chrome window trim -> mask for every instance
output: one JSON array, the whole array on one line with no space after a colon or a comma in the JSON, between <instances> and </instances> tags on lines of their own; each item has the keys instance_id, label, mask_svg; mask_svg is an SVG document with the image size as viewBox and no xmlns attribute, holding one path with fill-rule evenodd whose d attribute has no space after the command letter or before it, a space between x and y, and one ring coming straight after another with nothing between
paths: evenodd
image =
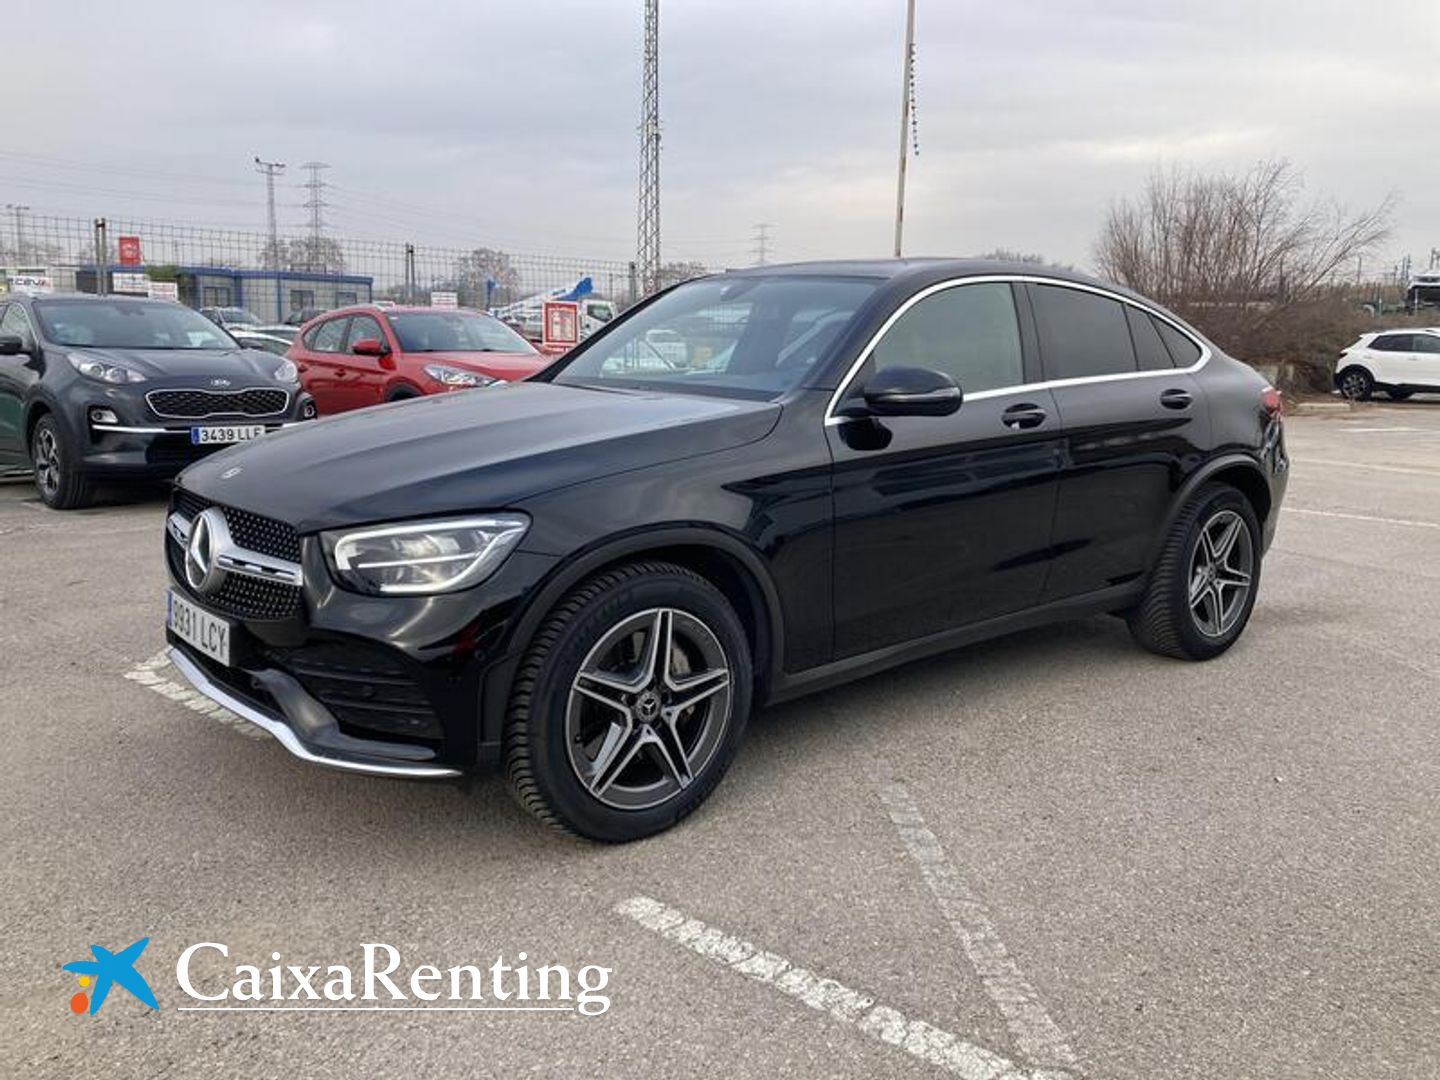
<instances>
[{"instance_id":1,"label":"chrome window trim","mask_svg":"<svg viewBox=\"0 0 1440 1080\"><path fill-rule=\"evenodd\" d=\"M1119 373L1022 383L964 394L965 401L1006 396L1033 391L1134 379L1192 374L1202 369L1213 355L1209 346L1195 334L1174 319L1139 301L1102 287L1039 275L1011 274L991 274L947 279L928 286L912 295L893 312L869 340L834 391L827 406L824 422L826 426L836 426L848 422L848 418L836 414L836 410L857 375L884 336L908 310L923 299L951 288L987 283L1021 283L1057 286L1095 294L1128 305L1166 323L1192 341L1200 350L1200 358L1189 367Z\"/></svg>"},{"instance_id":2,"label":"chrome window trim","mask_svg":"<svg viewBox=\"0 0 1440 1080\"><path fill-rule=\"evenodd\" d=\"M290 391L278 386L252 386L238 389L224 390L205 387L158 387L145 393L146 405L159 417L177 420L202 420L218 416L266 417L280 415L287 411L290 403ZM229 412L212 412L199 416L183 416L158 410L150 399L152 395L158 393L202 393L218 395L233 395L258 391L284 393L284 400L279 408L265 413L256 414Z\"/></svg>"}]
</instances>

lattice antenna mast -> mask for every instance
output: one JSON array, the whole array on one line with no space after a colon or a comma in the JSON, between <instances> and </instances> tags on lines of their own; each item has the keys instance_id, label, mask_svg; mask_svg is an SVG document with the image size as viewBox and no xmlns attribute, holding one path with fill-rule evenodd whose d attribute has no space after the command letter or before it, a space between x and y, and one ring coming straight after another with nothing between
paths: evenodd
<instances>
[{"instance_id":1,"label":"lattice antenna mast","mask_svg":"<svg viewBox=\"0 0 1440 1080\"><path fill-rule=\"evenodd\" d=\"M659 0L645 0L642 93L641 139L637 247L637 266L643 294L649 295L658 289L661 257L660 206L660 148L661 136L659 98Z\"/></svg>"},{"instance_id":2,"label":"lattice antenna mast","mask_svg":"<svg viewBox=\"0 0 1440 1080\"><path fill-rule=\"evenodd\" d=\"M257 171L266 176L267 198L267 229L269 242L266 260L272 267L278 266L279 246L275 199L275 182L277 177L282 174L286 166L280 162L266 162L255 156L254 161Z\"/></svg>"}]
</instances>

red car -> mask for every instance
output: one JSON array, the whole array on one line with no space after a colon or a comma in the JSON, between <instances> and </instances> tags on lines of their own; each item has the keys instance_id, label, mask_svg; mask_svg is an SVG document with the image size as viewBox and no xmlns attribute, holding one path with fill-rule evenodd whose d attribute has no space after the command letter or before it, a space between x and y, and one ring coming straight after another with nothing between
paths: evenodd
<instances>
[{"instance_id":1,"label":"red car","mask_svg":"<svg viewBox=\"0 0 1440 1080\"><path fill-rule=\"evenodd\" d=\"M306 324L286 355L297 365L303 388L314 397L319 414L326 415L395 400L521 379L545 367L551 360L493 316L463 309L361 306L332 310Z\"/></svg>"}]
</instances>

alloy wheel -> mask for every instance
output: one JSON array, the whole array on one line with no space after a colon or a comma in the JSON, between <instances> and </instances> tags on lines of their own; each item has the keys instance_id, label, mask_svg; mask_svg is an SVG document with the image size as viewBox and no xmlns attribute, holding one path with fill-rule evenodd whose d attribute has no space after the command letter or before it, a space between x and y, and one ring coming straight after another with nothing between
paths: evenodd
<instances>
[{"instance_id":1,"label":"alloy wheel","mask_svg":"<svg viewBox=\"0 0 1440 1080\"><path fill-rule=\"evenodd\" d=\"M1223 509L1211 516L1201 529L1191 560L1189 579L1189 606L1197 628L1208 637L1221 638L1234 627L1244 612L1251 592L1255 563L1253 539L1244 519L1235 510Z\"/></svg>"},{"instance_id":2,"label":"alloy wheel","mask_svg":"<svg viewBox=\"0 0 1440 1080\"><path fill-rule=\"evenodd\" d=\"M586 656L572 682L566 709L566 741L570 764L585 789L600 802L622 810L643 810L663 803L691 785L719 749L731 720L732 694L730 665L716 635L701 619L677 608L654 608L625 617L603 635Z\"/></svg>"},{"instance_id":3,"label":"alloy wheel","mask_svg":"<svg viewBox=\"0 0 1440 1080\"><path fill-rule=\"evenodd\" d=\"M1359 371L1352 370L1344 375L1341 385L1342 395L1348 399L1357 400L1362 399L1369 391L1369 381L1365 375Z\"/></svg>"},{"instance_id":4,"label":"alloy wheel","mask_svg":"<svg viewBox=\"0 0 1440 1080\"><path fill-rule=\"evenodd\" d=\"M49 426L42 426L35 435L33 450L33 457L37 484L47 499L53 498L59 490L61 479L61 461L57 436Z\"/></svg>"}]
</instances>

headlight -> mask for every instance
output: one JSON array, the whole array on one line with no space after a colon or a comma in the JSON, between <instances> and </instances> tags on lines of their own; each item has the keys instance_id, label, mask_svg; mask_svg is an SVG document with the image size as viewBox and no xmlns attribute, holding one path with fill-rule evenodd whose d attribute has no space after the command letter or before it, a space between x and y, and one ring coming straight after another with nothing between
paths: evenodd
<instances>
[{"instance_id":1,"label":"headlight","mask_svg":"<svg viewBox=\"0 0 1440 1080\"><path fill-rule=\"evenodd\" d=\"M528 528L530 518L517 512L487 516L325 533L322 538L337 580L350 589L371 594L429 594L453 591L476 585L494 572L519 542Z\"/></svg>"},{"instance_id":2,"label":"headlight","mask_svg":"<svg viewBox=\"0 0 1440 1080\"><path fill-rule=\"evenodd\" d=\"M431 378L446 386L465 387L484 387L500 381L484 374L441 364L426 364L423 369Z\"/></svg>"},{"instance_id":3,"label":"headlight","mask_svg":"<svg viewBox=\"0 0 1440 1080\"><path fill-rule=\"evenodd\" d=\"M100 381L113 384L134 383L142 383L146 381L145 376L131 369L118 365L108 363L76 353L67 353L67 359L77 372L87 377Z\"/></svg>"},{"instance_id":4,"label":"headlight","mask_svg":"<svg viewBox=\"0 0 1440 1080\"><path fill-rule=\"evenodd\" d=\"M298 369L294 362L286 358L282 363L273 373L273 378L279 382L295 384L298 380Z\"/></svg>"}]
</instances>

